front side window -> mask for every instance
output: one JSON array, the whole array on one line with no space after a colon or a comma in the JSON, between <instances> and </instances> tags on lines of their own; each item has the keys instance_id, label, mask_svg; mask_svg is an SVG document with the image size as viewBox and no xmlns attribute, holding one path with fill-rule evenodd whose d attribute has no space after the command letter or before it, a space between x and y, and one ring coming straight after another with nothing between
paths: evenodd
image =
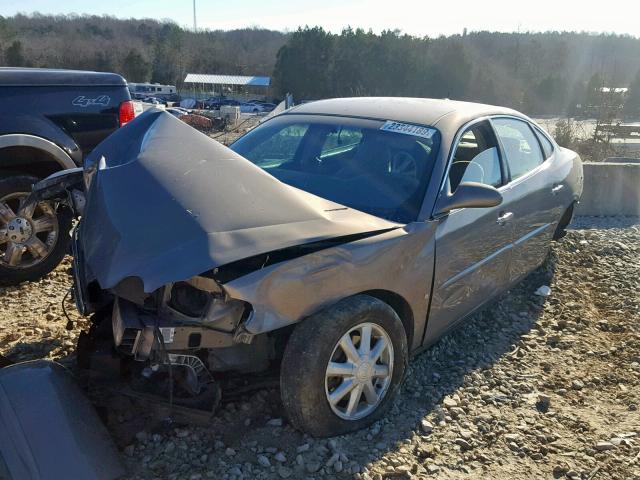
<instances>
[{"instance_id":1,"label":"front side window","mask_svg":"<svg viewBox=\"0 0 640 480\"><path fill-rule=\"evenodd\" d=\"M481 122L472 126L463 133L456 147L452 163L449 172L449 180L452 194L461 182L476 182L496 187L502 186L502 175L499 155L496 138L488 122Z\"/></svg>"},{"instance_id":2,"label":"front side window","mask_svg":"<svg viewBox=\"0 0 640 480\"><path fill-rule=\"evenodd\" d=\"M519 178L543 163L544 159L537 139L529 125L524 121L508 118L498 118L491 121L493 124L504 149L507 163L510 171L512 180Z\"/></svg>"},{"instance_id":3,"label":"front side window","mask_svg":"<svg viewBox=\"0 0 640 480\"><path fill-rule=\"evenodd\" d=\"M284 183L337 203L397 222L406 223L416 220L440 143L440 133L432 128L389 122L341 117L291 114L280 116L266 122L239 139L230 148Z\"/></svg>"}]
</instances>

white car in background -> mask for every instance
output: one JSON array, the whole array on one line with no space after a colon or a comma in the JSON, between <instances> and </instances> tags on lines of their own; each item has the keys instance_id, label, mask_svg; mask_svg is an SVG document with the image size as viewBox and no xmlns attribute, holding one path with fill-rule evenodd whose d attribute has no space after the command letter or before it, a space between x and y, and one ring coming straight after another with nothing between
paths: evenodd
<instances>
[{"instance_id":1,"label":"white car in background","mask_svg":"<svg viewBox=\"0 0 640 480\"><path fill-rule=\"evenodd\" d=\"M262 105L258 103L249 102L245 102L240 104L240 109L241 113L261 113L266 111L265 107Z\"/></svg>"}]
</instances>

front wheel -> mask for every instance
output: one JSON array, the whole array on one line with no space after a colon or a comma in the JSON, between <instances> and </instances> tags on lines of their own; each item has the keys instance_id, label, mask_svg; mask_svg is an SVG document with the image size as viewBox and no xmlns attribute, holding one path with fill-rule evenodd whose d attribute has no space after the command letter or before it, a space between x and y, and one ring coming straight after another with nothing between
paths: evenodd
<instances>
[{"instance_id":1,"label":"front wheel","mask_svg":"<svg viewBox=\"0 0 640 480\"><path fill-rule=\"evenodd\" d=\"M22 282L40 279L51 271L60 263L68 248L73 217L72 213L67 208L57 208L48 202L26 205L24 201L31 191L32 187L39 179L31 176L17 175L0 179L0 286L16 285Z\"/></svg>"},{"instance_id":2,"label":"front wheel","mask_svg":"<svg viewBox=\"0 0 640 480\"><path fill-rule=\"evenodd\" d=\"M364 428L382 417L389 408L404 375L408 356L406 333L399 317L391 307L382 301L367 295L359 295L342 300L331 307L308 318L296 327L287 344L281 366L281 391L283 403L289 418L294 426L315 436L333 436Z\"/></svg>"}]
</instances>

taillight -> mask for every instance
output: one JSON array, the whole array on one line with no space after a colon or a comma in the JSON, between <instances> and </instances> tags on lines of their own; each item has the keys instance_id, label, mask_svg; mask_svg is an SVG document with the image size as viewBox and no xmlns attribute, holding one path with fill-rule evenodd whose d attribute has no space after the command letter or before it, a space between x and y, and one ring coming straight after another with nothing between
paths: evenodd
<instances>
[{"instance_id":1,"label":"taillight","mask_svg":"<svg viewBox=\"0 0 640 480\"><path fill-rule=\"evenodd\" d=\"M119 122L121 127L135 118L134 106L133 101L129 100L128 101L124 101L120 104L119 109Z\"/></svg>"}]
</instances>

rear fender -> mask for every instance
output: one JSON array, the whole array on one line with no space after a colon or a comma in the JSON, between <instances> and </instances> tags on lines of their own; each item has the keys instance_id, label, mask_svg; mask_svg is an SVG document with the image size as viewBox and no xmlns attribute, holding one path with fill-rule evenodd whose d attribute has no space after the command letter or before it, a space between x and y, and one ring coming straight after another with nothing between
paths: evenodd
<instances>
[{"instance_id":1,"label":"rear fender","mask_svg":"<svg viewBox=\"0 0 640 480\"><path fill-rule=\"evenodd\" d=\"M76 167L77 163L81 163L81 154L75 142L56 128L50 127L43 132L48 136L40 136L40 132L33 134L15 133L0 135L0 148L15 147L31 147L45 152L59 164L60 168L67 169Z\"/></svg>"}]
</instances>

